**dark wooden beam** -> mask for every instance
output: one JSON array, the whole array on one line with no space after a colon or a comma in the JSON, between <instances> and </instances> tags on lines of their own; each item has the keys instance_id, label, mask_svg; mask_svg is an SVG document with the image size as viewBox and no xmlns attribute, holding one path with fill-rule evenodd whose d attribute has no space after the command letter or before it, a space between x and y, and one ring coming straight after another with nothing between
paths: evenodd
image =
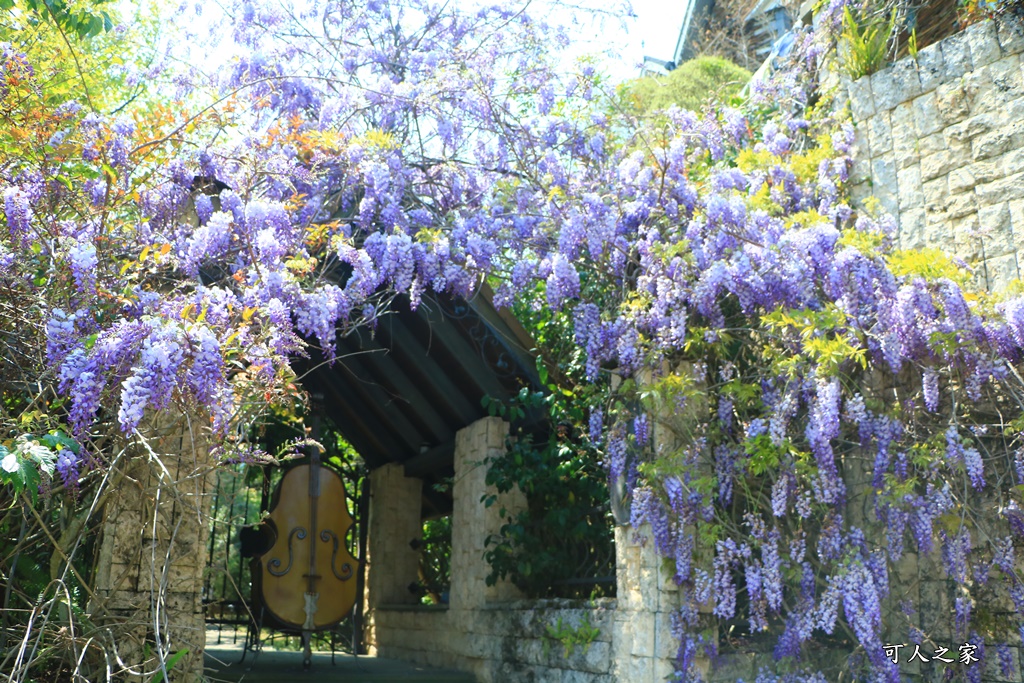
<instances>
[{"instance_id":1,"label":"dark wooden beam","mask_svg":"<svg viewBox=\"0 0 1024 683\"><path fill-rule=\"evenodd\" d=\"M333 394L335 398L352 416L350 429L346 430L344 426L338 425L342 430L342 434L348 438L348 432L361 431L367 440L375 442L376 448L372 454L362 453L364 459L391 462L401 461L403 455L415 453L418 446L411 446L396 439L400 435L376 414L378 411L373 399L368 397L365 391L358 391L360 383L339 376L336 365L319 374L323 386Z\"/></svg>"},{"instance_id":2,"label":"dark wooden beam","mask_svg":"<svg viewBox=\"0 0 1024 683\"><path fill-rule=\"evenodd\" d=\"M464 395L464 390L456 384L428 349L429 339L427 344L422 343L397 316L389 316L379 324L377 332L386 344L390 339L390 347L400 360L407 374L421 373L421 381L425 391L437 393L439 406L444 405L450 408L457 420L456 429L471 423L482 415L482 407L475 405Z\"/></svg>"},{"instance_id":3,"label":"dark wooden beam","mask_svg":"<svg viewBox=\"0 0 1024 683\"><path fill-rule=\"evenodd\" d=\"M432 401L427 398L397 363L390 349L384 347L366 333L360 333L359 346L370 353L361 354L357 362L361 362L367 374L371 375L388 388L395 401L403 403L408 407L410 419L422 424L429 434L424 436L424 443L436 444L452 439L454 435L454 431L437 411Z\"/></svg>"},{"instance_id":4,"label":"dark wooden beam","mask_svg":"<svg viewBox=\"0 0 1024 683\"><path fill-rule=\"evenodd\" d=\"M454 459L455 442L453 438L449 441L410 458L404 462L405 476L410 477L423 477L438 470L442 467L452 467Z\"/></svg>"},{"instance_id":5,"label":"dark wooden beam","mask_svg":"<svg viewBox=\"0 0 1024 683\"><path fill-rule=\"evenodd\" d=\"M317 387L324 392L323 408L334 420L345 439L354 447L370 468L386 464L387 460L381 460L383 454L387 454L393 446L397 448L397 444L384 443L374 432L363 429L363 416L359 415L346 396L339 392L333 382L325 381L317 374L303 381L310 388Z\"/></svg>"},{"instance_id":6,"label":"dark wooden beam","mask_svg":"<svg viewBox=\"0 0 1024 683\"><path fill-rule=\"evenodd\" d=\"M423 519L429 519L444 516L452 513L453 509L453 500L450 495L446 495L431 488L425 483L423 491L423 497L421 509L421 515Z\"/></svg>"},{"instance_id":7,"label":"dark wooden beam","mask_svg":"<svg viewBox=\"0 0 1024 683\"><path fill-rule=\"evenodd\" d=\"M537 369L537 357L533 352L535 343L519 322L505 309L498 311L493 304L493 293L486 282L473 297L467 300L470 309L485 323L496 340L516 362L520 373L525 374L530 383L539 389L543 387ZM545 363L548 367L549 373L554 376L551 363Z\"/></svg>"},{"instance_id":8,"label":"dark wooden beam","mask_svg":"<svg viewBox=\"0 0 1024 683\"><path fill-rule=\"evenodd\" d=\"M327 374L336 375L338 380L344 383L358 399L358 410L360 414L375 415L378 425L374 429L383 429L405 444L401 450L401 454L416 453L424 440L424 436L406 417L396 404L401 399L390 393L368 373L360 360L360 354L351 352L338 359L333 367ZM398 462L403 459L397 450L391 457L391 461ZM339 343L339 348L351 349L347 339Z\"/></svg>"},{"instance_id":9,"label":"dark wooden beam","mask_svg":"<svg viewBox=\"0 0 1024 683\"><path fill-rule=\"evenodd\" d=\"M476 348L458 332L452 321L446 319L445 315L437 304L432 302L429 306L424 302L417 311L422 324L426 326L431 337L456 361L454 365L462 371L468 381L475 387L477 395L505 398L509 392L495 376L495 369L490 367L483 358L481 350Z\"/></svg>"}]
</instances>

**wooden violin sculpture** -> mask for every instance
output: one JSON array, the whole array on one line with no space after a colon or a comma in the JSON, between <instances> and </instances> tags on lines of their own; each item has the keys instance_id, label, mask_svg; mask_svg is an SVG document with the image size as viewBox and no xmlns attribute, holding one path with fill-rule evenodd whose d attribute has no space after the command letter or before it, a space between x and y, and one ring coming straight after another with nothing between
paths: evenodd
<instances>
[{"instance_id":1,"label":"wooden violin sculpture","mask_svg":"<svg viewBox=\"0 0 1024 683\"><path fill-rule=\"evenodd\" d=\"M285 473L278 487L276 499L265 521L273 537L273 544L259 558L261 599L266 610L285 627L301 631L304 648L304 665L308 667L311 659L310 637L312 632L331 628L347 615L355 605L358 561L348 551L346 537L354 522L347 509L343 481L337 473L320 465L319 454L314 453L311 463L297 466Z\"/></svg>"}]
</instances>

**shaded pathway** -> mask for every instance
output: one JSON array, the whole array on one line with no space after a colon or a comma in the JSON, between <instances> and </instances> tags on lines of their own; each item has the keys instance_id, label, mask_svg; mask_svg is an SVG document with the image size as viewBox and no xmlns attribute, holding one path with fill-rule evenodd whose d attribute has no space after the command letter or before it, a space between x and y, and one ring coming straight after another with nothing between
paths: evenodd
<instances>
[{"instance_id":1,"label":"shaded pathway","mask_svg":"<svg viewBox=\"0 0 1024 683\"><path fill-rule=\"evenodd\" d=\"M330 653L314 653L312 667L306 672L302 667L302 653L297 651L279 651L267 648L260 654L252 671L245 670L252 664L252 655L247 656L244 664L237 664L242 648L233 646L208 646L206 650L206 675L212 683L287 683L309 681L319 683L395 683L409 681L416 683L476 683L472 674L450 670L432 668L400 661L363 656L357 658L339 652L335 657L336 665L332 666Z\"/></svg>"}]
</instances>

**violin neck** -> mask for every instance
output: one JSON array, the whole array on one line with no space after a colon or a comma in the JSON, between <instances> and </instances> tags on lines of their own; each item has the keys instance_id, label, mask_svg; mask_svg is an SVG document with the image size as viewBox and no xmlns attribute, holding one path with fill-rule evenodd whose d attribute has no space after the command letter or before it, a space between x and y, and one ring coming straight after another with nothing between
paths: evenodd
<instances>
[{"instance_id":1,"label":"violin neck","mask_svg":"<svg viewBox=\"0 0 1024 683\"><path fill-rule=\"evenodd\" d=\"M311 499L311 504L315 504L313 501L320 496L320 461L318 452L315 448L311 460L309 475L309 495Z\"/></svg>"},{"instance_id":2,"label":"violin neck","mask_svg":"<svg viewBox=\"0 0 1024 683\"><path fill-rule=\"evenodd\" d=\"M316 593L316 550L318 529L317 518L318 498L320 494L320 468L318 455L314 453L309 471L309 510L311 539L309 545L309 552L308 593L312 594Z\"/></svg>"}]
</instances>

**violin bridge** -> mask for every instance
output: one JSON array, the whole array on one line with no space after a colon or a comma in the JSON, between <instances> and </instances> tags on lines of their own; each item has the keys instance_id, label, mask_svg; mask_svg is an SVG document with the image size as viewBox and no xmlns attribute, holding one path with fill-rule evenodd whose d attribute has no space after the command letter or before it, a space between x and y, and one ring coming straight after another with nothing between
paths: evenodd
<instances>
[{"instance_id":1,"label":"violin bridge","mask_svg":"<svg viewBox=\"0 0 1024 683\"><path fill-rule=\"evenodd\" d=\"M317 610L317 602L319 597L319 593L314 593L306 592L304 595L305 602L304 607L304 611L307 616L302 628L305 630L311 630L315 629L313 618Z\"/></svg>"}]
</instances>

